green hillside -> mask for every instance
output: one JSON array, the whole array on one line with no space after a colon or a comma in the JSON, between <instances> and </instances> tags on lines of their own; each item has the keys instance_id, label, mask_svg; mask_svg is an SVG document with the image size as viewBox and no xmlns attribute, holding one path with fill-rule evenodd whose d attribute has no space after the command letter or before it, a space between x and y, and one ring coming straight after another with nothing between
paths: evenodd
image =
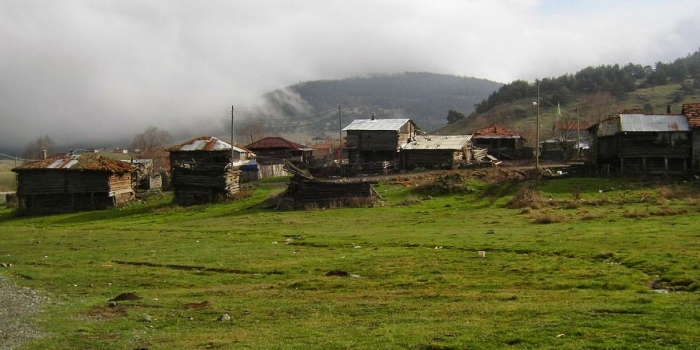
<instances>
[{"instance_id":1,"label":"green hillside","mask_svg":"<svg viewBox=\"0 0 700 350\"><path fill-rule=\"evenodd\" d=\"M290 119L305 112L301 110L314 112L335 110L341 105L344 125L355 119L368 118L374 113L378 118L408 118L414 120L422 130L434 130L447 124L447 112L451 109L470 113L476 104L483 100L503 84L483 79L427 73L415 73L407 72L393 75L378 75L337 80L325 80L300 83L283 90L274 91L264 96L270 106ZM322 134L326 132L338 132L338 118L330 118L318 123L293 123L287 126L283 123L275 125L278 132L296 132L305 131L311 134ZM302 101L289 99L290 94L297 95ZM300 125L306 130L299 130Z\"/></svg>"},{"instance_id":2,"label":"green hillside","mask_svg":"<svg viewBox=\"0 0 700 350\"><path fill-rule=\"evenodd\" d=\"M477 104L474 111L465 118L434 131L437 134L468 134L479 128L495 123L516 131L532 142L535 132L537 109L532 103L537 100L539 82L540 106L540 131L545 139L552 132L553 123L557 118L557 105L561 111L560 119L566 119L595 122L606 116L624 109L642 109L649 113L666 113L669 105L672 113L680 113L682 104L692 102L700 102L700 50L682 59L678 59L671 63L657 63L654 68L631 63L625 66L613 65L586 68L574 74L569 74L554 78L546 78L533 83L520 80L504 85L486 99Z\"/></svg>"}]
</instances>

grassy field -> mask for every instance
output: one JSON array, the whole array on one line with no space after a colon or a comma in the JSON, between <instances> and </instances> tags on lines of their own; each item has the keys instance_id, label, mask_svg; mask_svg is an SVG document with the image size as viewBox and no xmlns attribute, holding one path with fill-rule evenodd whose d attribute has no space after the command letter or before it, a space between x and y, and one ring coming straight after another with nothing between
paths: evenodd
<instances>
[{"instance_id":1,"label":"grassy field","mask_svg":"<svg viewBox=\"0 0 700 350\"><path fill-rule=\"evenodd\" d=\"M7 160L0 160L0 192L12 191L16 190L15 173L10 170L15 167L15 162Z\"/></svg>"},{"instance_id":2,"label":"grassy field","mask_svg":"<svg viewBox=\"0 0 700 350\"><path fill-rule=\"evenodd\" d=\"M449 180L409 182L394 179L375 186L384 200L375 207L278 212L254 207L277 189L261 187L238 202L184 208L172 206L168 195L153 196L126 208L43 217L16 218L6 209L0 209L0 262L13 264L0 272L19 284L35 288L52 300L35 322L49 335L26 345L27 349L434 349L696 349L700 341L700 218L696 185L591 178L493 184L453 178ZM142 298L108 307L108 300L128 291ZM218 320L224 313L232 318L227 321Z\"/></svg>"}]
</instances>

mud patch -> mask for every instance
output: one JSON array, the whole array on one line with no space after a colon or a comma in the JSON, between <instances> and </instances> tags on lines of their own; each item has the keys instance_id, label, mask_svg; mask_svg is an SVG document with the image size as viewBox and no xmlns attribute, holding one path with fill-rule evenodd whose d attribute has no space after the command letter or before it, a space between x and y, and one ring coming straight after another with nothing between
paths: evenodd
<instances>
[{"instance_id":1,"label":"mud patch","mask_svg":"<svg viewBox=\"0 0 700 350\"><path fill-rule=\"evenodd\" d=\"M121 294L120 294L116 297L112 299L109 300L111 301L121 301L138 300L142 299L142 298L133 293L123 293Z\"/></svg>"}]
</instances>

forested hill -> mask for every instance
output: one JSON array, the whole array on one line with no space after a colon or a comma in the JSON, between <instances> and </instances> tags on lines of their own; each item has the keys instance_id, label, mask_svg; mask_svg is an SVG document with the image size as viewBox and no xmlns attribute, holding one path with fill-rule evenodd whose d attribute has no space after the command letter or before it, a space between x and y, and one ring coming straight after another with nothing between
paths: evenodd
<instances>
[{"instance_id":1,"label":"forested hill","mask_svg":"<svg viewBox=\"0 0 700 350\"><path fill-rule=\"evenodd\" d=\"M472 111L463 113L461 119L453 118L450 124L433 132L439 134L468 134L479 128L495 123L517 131L532 141L534 139L536 111L531 102L536 101L539 84L541 120L540 124L547 133L555 121L560 118L594 122L607 115L613 114L623 109L643 109L649 113L666 113L667 107L671 108L672 113L679 113L682 103L700 102L700 50L668 63L657 62L654 67L631 63L623 66L619 64L585 68L575 73L551 78L545 78L535 82L519 80L503 85L486 99L478 103ZM561 115L556 115L559 108Z\"/></svg>"},{"instance_id":2,"label":"forested hill","mask_svg":"<svg viewBox=\"0 0 700 350\"><path fill-rule=\"evenodd\" d=\"M265 95L267 102L288 117L295 117L303 110L316 112L337 109L341 105L344 127L353 119L370 118L373 113L378 118L410 118L423 130L433 130L446 125L448 110L459 110L468 113L474 109L474 105L482 101L503 84L483 79L427 73L412 73L408 72L394 75L377 75L339 80L327 80L306 82L294 85L283 91L279 90ZM332 132L337 134L338 126L338 119L328 119L327 122L307 125L307 133L314 135ZM299 97L300 99L290 98L290 93ZM300 130L276 130L280 132ZM301 103L306 108L299 108Z\"/></svg>"},{"instance_id":3,"label":"forested hill","mask_svg":"<svg viewBox=\"0 0 700 350\"><path fill-rule=\"evenodd\" d=\"M630 93L640 89L665 85L674 83L682 85L683 92L691 93L695 90L700 88L700 50L686 57L678 59L670 63L657 62L654 67L630 63L624 66L618 64L595 67L588 67L574 74L568 74L555 78L545 78L539 81L540 94L550 101L555 101L565 106L581 94L608 93L620 100L626 99ZM537 86L522 80L518 80L502 86L485 100L477 104L473 114L483 113L501 104L518 100L524 97L535 97L537 93Z\"/></svg>"}]
</instances>

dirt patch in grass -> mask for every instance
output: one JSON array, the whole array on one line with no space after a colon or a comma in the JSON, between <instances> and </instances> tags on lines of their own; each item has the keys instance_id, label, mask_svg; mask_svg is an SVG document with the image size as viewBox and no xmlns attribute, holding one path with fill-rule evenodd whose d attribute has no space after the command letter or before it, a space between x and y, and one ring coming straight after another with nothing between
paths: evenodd
<instances>
[{"instance_id":1,"label":"dirt patch in grass","mask_svg":"<svg viewBox=\"0 0 700 350\"><path fill-rule=\"evenodd\" d=\"M345 271L341 270L331 270L324 275L327 276L333 276L344 277L349 276L349 273Z\"/></svg>"},{"instance_id":2,"label":"dirt patch in grass","mask_svg":"<svg viewBox=\"0 0 700 350\"><path fill-rule=\"evenodd\" d=\"M185 304L185 308L190 309L203 309L212 307L212 303L208 301L204 301L197 303L197 302Z\"/></svg>"},{"instance_id":3,"label":"dirt patch in grass","mask_svg":"<svg viewBox=\"0 0 700 350\"><path fill-rule=\"evenodd\" d=\"M133 293L123 293L121 294L120 294L116 297L112 299L109 300L111 301L129 301L138 300L142 299L142 298Z\"/></svg>"},{"instance_id":4,"label":"dirt patch in grass","mask_svg":"<svg viewBox=\"0 0 700 350\"><path fill-rule=\"evenodd\" d=\"M117 317L122 317L127 316L127 310L126 306L121 305L117 305L112 307L106 306L101 306L95 307L87 311L87 317L94 319L109 319Z\"/></svg>"}]
</instances>

